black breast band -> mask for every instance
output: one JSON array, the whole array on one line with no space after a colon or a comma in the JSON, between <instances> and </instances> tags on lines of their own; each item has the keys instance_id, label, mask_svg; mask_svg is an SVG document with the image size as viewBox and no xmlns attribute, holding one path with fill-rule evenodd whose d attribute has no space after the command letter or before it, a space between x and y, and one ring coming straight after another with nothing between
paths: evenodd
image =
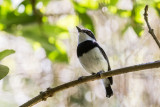
<instances>
[{"instance_id":1,"label":"black breast band","mask_svg":"<svg viewBox=\"0 0 160 107\"><path fill-rule=\"evenodd\" d=\"M85 53L86 53L95 47L98 47L98 44L95 42L90 40L86 40L88 41L85 41L79 44L77 48L77 56L79 57L83 55Z\"/></svg>"}]
</instances>

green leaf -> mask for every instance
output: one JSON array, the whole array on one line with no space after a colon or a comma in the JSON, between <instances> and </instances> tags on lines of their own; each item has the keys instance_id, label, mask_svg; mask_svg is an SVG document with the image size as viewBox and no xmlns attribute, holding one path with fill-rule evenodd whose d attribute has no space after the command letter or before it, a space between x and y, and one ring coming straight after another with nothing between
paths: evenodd
<instances>
[{"instance_id":1,"label":"green leaf","mask_svg":"<svg viewBox=\"0 0 160 107\"><path fill-rule=\"evenodd\" d=\"M120 17L124 17L129 18L131 15L131 11L129 10L125 10L119 9L118 8L117 13Z\"/></svg>"},{"instance_id":2,"label":"green leaf","mask_svg":"<svg viewBox=\"0 0 160 107\"><path fill-rule=\"evenodd\" d=\"M160 17L160 2L155 2L154 7Z\"/></svg>"},{"instance_id":3,"label":"green leaf","mask_svg":"<svg viewBox=\"0 0 160 107\"><path fill-rule=\"evenodd\" d=\"M76 24L77 26L78 24L79 19L77 15L68 15L62 18L57 21L56 25L60 26L62 28L67 29L70 28L68 29L72 28L75 28Z\"/></svg>"},{"instance_id":4,"label":"green leaf","mask_svg":"<svg viewBox=\"0 0 160 107\"><path fill-rule=\"evenodd\" d=\"M118 1L119 0L110 0L110 5L116 5Z\"/></svg>"},{"instance_id":5,"label":"green leaf","mask_svg":"<svg viewBox=\"0 0 160 107\"><path fill-rule=\"evenodd\" d=\"M144 23L144 21L143 14L145 5L143 4L135 4L133 7L133 8L131 15L132 19L133 18L136 23L140 23L140 24Z\"/></svg>"},{"instance_id":6,"label":"green leaf","mask_svg":"<svg viewBox=\"0 0 160 107\"><path fill-rule=\"evenodd\" d=\"M32 15L33 16L30 16L25 13L17 15L14 14L16 13L10 12L12 13L8 13L5 19L1 19L0 22L4 24L4 25L8 27L6 27L7 29L13 26L11 25L14 25L15 28L15 25L19 25L19 24L23 25L31 23L36 22L36 16Z\"/></svg>"},{"instance_id":7,"label":"green leaf","mask_svg":"<svg viewBox=\"0 0 160 107\"><path fill-rule=\"evenodd\" d=\"M47 54L55 49L54 45L50 43L49 44L48 37L46 36L49 36L45 34L46 32L45 33L43 27L38 26L38 24L30 24L32 25L25 26L18 32L22 32L20 34L22 33L22 36L30 40L32 42L30 43L39 42L44 49L45 49Z\"/></svg>"},{"instance_id":8,"label":"green leaf","mask_svg":"<svg viewBox=\"0 0 160 107\"><path fill-rule=\"evenodd\" d=\"M1 52L0 53L0 60L1 60L5 57L11 54L15 53L15 51L11 49L10 50L8 49L6 50L5 50Z\"/></svg>"},{"instance_id":9,"label":"green leaf","mask_svg":"<svg viewBox=\"0 0 160 107\"><path fill-rule=\"evenodd\" d=\"M108 5L108 9L111 13L116 14L117 12L117 7L115 6L110 5L109 7Z\"/></svg>"},{"instance_id":10,"label":"green leaf","mask_svg":"<svg viewBox=\"0 0 160 107\"><path fill-rule=\"evenodd\" d=\"M81 0L78 2L80 6L85 7L89 9L97 9L98 7L98 2L95 0Z\"/></svg>"},{"instance_id":11,"label":"green leaf","mask_svg":"<svg viewBox=\"0 0 160 107\"><path fill-rule=\"evenodd\" d=\"M83 13L86 12L86 9L90 9L93 10L98 9L99 5L98 6L98 1L94 0L81 0L76 2L75 0L71 0L74 6L75 10L76 10L82 13L83 11Z\"/></svg>"},{"instance_id":12,"label":"green leaf","mask_svg":"<svg viewBox=\"0 0 160 107\"><path fill-rule=\"evenodd\" d=\"M53 62L68 62L68 57L66 53L63 53L57 50L56 50L52 52L51 52L48 57L49 57L49 59Z\"/></svg>"},{"instance_id":13,"label":"green leaf","mask_svg":"<svg viewBox=\"0 0 160 107\"><path fill-rule=\"evenodd\" d=\"M134 4L133 9L131 13L131 25L135 32L139 37L143 34L143 26L144 20L143 15L145 4Z\"/></svg>"},{"instance_id":14,"label":"green leaf","mask_svg":"<svg viewBox=\"0 0 160 107\"><path fill-rule=\"evenodd\" d=\"M36 0L36 3L41 2L45 5L47 5L50 0Z\"/></svg>"},{"instance_id":15,"label":"green leaf","mask_svg":"<svg viewBox=\"0 0 160 107\"><path fill-rule=\"evenodd\" d=\"M138 23L134 23L133 25L132 23L132 26L134 30L139 37L143 34L143 29L142 25Z\"/></svg>"},{"instance_id":16,"label":"green leaf","mask_svg":"<svg viewBox=\"0 0 160 107\"><path fill-rule=\"evenodd\" d=\"M8 73L9 72L9 68L6 66L0 64L0 80L5 77Z\"/></svg>"},{"instance_id":17,"label":"green leaf","mask_svg":"<svg viewBox=\"0 0 160 107\"><path fill-rule=\"evenodd\" d=\"M59 62L68 62L68 57L66 51L66 47L63 43L62 41L57 40L55 44L56 48L56 50L55 50L49 54L49 59L51 59L51 61L56 62L54 61Z\"/></svg>"},{"instance_id":18,"label":"green leaf","mask_svg":"<svg viewBox=\"0 0 160 107\"><path fill-rule=\"evenodd\" d=\"M76 2L73 0L72 1L73 5L75 10L80 13L85 13L87 9L85 7L81 6Z\"/></svg>"}]
</instances>

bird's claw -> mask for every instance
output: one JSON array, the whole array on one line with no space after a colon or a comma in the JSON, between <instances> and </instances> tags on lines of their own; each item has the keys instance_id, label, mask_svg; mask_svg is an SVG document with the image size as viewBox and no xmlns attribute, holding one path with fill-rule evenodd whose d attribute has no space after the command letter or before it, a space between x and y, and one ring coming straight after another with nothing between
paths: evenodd
<instances>
[{"instance_id":1,"label":"bird's claw","mask_svg":"<svg viewBox=\"0 0 160 107\"><path fill-rule=\"evenodd\" d=\"M46 101L47 98L45 97L46 93L41 91L40 94L42 96L42 100L45 101Z\"/></svg>"},{"instance_id":2,"label":"bird's claw","mask_svg":"<svg viewBox=\"0 0 160 107\"><path fill-rule=\"evenodd\" d=\"M97 73L92 73L92 75L95 75Z\"/></svg>"},{"instance_id":3,"label":"bird's claw","mask_svg":"<svg viewBox=\"0 0 160 107\"><path fill-rule=\"evenodd\" d=\"M96 75L99 75L101 77L103 76L100 74L104 73L104 71L100 71L96 73L98 74Z\"/></svg>"},{"instance_id":4,"label":"bird's claw","mask_svg":"<svg viewBox=\"0 0 160 107\"><path fill-rule=\"evenodd\" d=\"M84 79L86 76L82 76L77 79L80 80L80 81Z\"/></svg>"},{"instance_id":5,"label":"bird's claw","mask_svg":"<svg viewBox=\"0 0 160 107\"><path fill-rule=\"evenodd\" d=\"M47 93L49 93L51 89L49 86L47 89ZM49 97L50 97L54 96L50 94Z\"/></svg>"}]
</instances>

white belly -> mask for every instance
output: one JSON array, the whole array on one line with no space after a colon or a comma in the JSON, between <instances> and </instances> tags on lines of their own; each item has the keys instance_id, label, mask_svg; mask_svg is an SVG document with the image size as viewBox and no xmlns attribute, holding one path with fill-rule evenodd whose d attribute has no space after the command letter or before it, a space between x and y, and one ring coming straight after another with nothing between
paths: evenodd
<instances>
[{"instance_id":1,"label":"white belly","mask_svg":"<svg viewBox=\"0 0 160 107\"><path fill-rule=\"evenodd\" d=\"M82 55L84 56L79 57L79 59L82 65L87 72L92 73L96 73L103 70L104 71L108 71L108 66L107 62L104 58L99 49L100 48L95 48L93 49L88 52L84 54Z\"/></svg>"}]
</instances>

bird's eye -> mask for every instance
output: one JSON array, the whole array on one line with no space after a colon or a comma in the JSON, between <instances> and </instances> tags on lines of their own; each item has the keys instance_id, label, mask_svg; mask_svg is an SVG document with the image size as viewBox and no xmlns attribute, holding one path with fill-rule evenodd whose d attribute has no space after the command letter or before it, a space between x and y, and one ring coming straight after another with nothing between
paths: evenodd
<instances>
[{"instance_id":1,"label":"bird's eye","mask_svg":"<svg viewBox=\"0 0 160 107\"><path fill-rule=\"evenodd\" d=\"M92 33L90 32L86 32L90 35L92 35Z\"/></svg>"}]
</instances>

